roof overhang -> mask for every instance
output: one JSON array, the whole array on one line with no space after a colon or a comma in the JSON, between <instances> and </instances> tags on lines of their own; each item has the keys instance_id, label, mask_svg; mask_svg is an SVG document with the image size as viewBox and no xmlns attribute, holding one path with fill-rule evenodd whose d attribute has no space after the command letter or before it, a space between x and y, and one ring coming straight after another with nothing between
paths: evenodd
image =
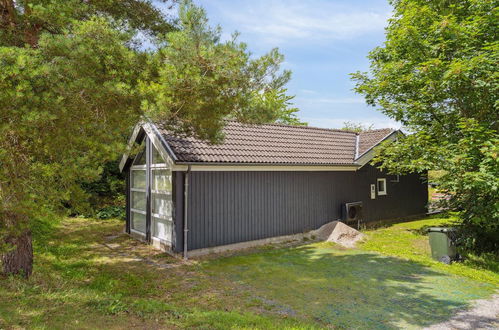
<instances>
[{"instance_id":1,"label":"roof overhang","mask_svg":"<svg viewBox=\"0 0 499 330\"><path fill-rule=\"evenodd\" d=\"M194 163L190 163L176 164L173 169L175 171L186 171L189 165L191 171L355 171L360 167L357 165L310 165L306 164L302 165L284 164L241 163Z\"/></svg>"},{"instance_id":2,"label":"roof overhang","mask_svg":"<svg viewBox=\"0 0 499 330\"><path fill-rule=\"evenodd\" d=\"M141 121L135 126L131 136L128 142L127 152L123 155L119 165L120 172L123 172L128 166L131 162L130 153L134 145L141 142L144 136L146 134L154 146L169 165L173 167L177 158L168 144L160 133L155 125L150 122L145 121Z\"/></svg>"},{"instance_id":3,"label":"roof overhang","mask_svg":"<svg viewBox=\"0 0 499 330\"><path fill-rule=\"evenodd\" d=\"M381 143L388 140L395 140L398 135L403 133L399 130L391 132L372 147L359 156L350 164L310 164L254 163L230 163L196 162L180 162L177 157L156 126L151 121L141 121L136 125L128 142L127 152L122 157L119 166L121 172L125 170L131 164L132 159L130 154L133 148L134 144L140 143L146 135L161 155L171 167L173 171L186 171L189 166L192 171L355 171L362 167L371 161L374 156L374 149ZM356 154L358 149L358 137L356 143Z\"/></svg>"},{"instance_id":4,"label":"roof overhang","mask_svg":"<svg viewBox=\"0 0 499 330\"><path fill-rule=\"evenodd\" d=\"M375 152L375 148L381 144L382 142L389 141L394 141L399 135L400 134L404 134L399 130L395 130L387 135L373 146L360 155L355 159L355 163L359 165L359 168L362 167L368 163L373 159Z\"/></svg>"}]
</instances>

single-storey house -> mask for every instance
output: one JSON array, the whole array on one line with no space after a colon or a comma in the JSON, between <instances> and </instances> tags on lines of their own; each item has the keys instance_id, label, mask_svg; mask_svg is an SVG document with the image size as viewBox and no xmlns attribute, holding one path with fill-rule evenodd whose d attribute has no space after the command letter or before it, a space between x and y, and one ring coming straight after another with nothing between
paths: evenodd
<instances>
[{"instance_id":1,"label":"single-storey house","mask_svg":"<svg viewBox=\"0 0 499 330\"><path fill-rule=\"evenodd\" d=\"M144 122L137 125L130 139L130 146L138 144L140 150L136 155L124 154L119 168L127 173L127 205L126 232L169 252L182 253L198 251L245 242L263 242L267 239L308 232L336 219L350 219L367 222L404 217L427 213L428 195L424 174L390 175L369 164L373 156L373 148L383 141L396 138L398 130L382 129L358 133L344 130L274 124L252 125L229 121L224 129L225 137L223 143L215 145L195 138L173 135L159 124Z\"/></svg>"}]
</instances>

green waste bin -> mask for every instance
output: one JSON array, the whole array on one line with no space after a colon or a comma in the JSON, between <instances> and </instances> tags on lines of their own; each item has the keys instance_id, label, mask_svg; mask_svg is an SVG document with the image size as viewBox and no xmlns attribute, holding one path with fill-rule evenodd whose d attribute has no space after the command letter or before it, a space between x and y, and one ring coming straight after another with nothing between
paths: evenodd
<instances>
[{"instance_id":1,"label":"green waste bin","mask_svg":"<svg viewBox=\"0 0 499 330\"><path fill-rule=\"evenodd\" d=\"M436 227L432 227L428 229L429 235L429 241L431 249L432 258L441 262L448 264L450 264L452 260L455 260L457 256L455 241L455 228Z\"/></svg>"}]
</instances>

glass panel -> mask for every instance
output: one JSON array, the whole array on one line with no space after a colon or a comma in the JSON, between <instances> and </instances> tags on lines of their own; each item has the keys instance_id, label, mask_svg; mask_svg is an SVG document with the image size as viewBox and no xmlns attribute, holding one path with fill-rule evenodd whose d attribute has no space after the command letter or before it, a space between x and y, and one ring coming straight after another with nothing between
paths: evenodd
<instances>
[{"instance_id":1,"label":"glass panel","mask_svg":"<svg viewBox=\"0 0 499 330\"><path fill-rule=\"evenodd\" d=\"M167 192L171 191L171 171L168 169L156 169L152 170L152 190L169 191Z\"/></svg>"},{"instance_id":2,"label":"glass panel","mask_svg":"<svg viewBox=\"0 0 499 330\"><path fill-rule=\"evenodd\" d=\"M146 153L145 148L142 148L142 149L138 154L135 159L133 163L133 165L145 165L146 163Z\"/></svg>"},{"instance_id":3,"label":"glass panel","mask_svg":"<svg viewBox=\"0 0 499 330\"><path fill-rule=\"evenodd\" d=\"M378 180L378 192L385 192L385 180Z\"/></svg>"},{"instance_id":4,"label":"glass panel","mask_svg":"<svg viewBox=\"0 0 499 330\"><path fill-rule=\"evenodd\" d=\"M131 212L132 223L131 224L131 228L137 231L144 233L146 232L146 216L142 214L134 212Z\"/></svg>"},{"instance_id":5,"label":"glass panel","mask_svg":"<svg viewBox=\"0 0 499 330\"><path fill-rule=\"evenodd\" d=\"M146 195L144 192L140 192L132 191L131 194L132 200L131 204L133 209L135 209L145 211L146 209Z\"/></svg>"},{"instance_id":6,"label":"glass panel","mask_svg":"<svg viewBox=\"0 0 499 330\"><path fill-rule=\"evenodd\" d=\"M152 144L152 163L155 164L159 164L166 163L165 161L161 155L156 148Z\"/></svg>"},{"instance_id":7,"label":"glass panel","mask_svg":"<svg viewBox=\"0 0 499 330\"><path fill-rule=\"evenodd\" d=\"M162 194L157 194L153 193L152 196L152 213L158 214L166 216L170 216L172 215L172 211L173 205L170 195Z\"/></svg>"},{"instance_id":8,"label":"glass panel","mask_svg":"<svg viewBox=\"0 0 499 330\"><path fill-rule=\"evenodd\" d=\"M144 170L133 170L133 168L131 172L132 174L132 183L131 187L134 188L145 189L146 187L146 171Z\"/></svg>"},{"instance_id":9,"label":"glass panel","mask_svg":"<svg viewBox=\"0 0 499 330\"><path fill-rule=\"evenodd\" d=\"M170 242L172 241L172 221L163 219L155 218L157 217L152 217L152 229L151 227L152 232L152 236L160 239L163 240Z\"/></svg>"}]
</instances>

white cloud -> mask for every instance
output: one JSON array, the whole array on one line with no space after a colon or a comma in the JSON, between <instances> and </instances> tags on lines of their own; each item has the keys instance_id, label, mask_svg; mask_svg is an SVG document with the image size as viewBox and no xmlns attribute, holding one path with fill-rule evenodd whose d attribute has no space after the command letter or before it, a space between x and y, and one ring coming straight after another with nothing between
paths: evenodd
<instances>
[{"instance_id":1,"label":"white cloud","mask_svg":"<svg viewBox=\"0 0 499 330\"><path fill-rule=\"evenodd\" d=\"M308 1L288 0L279 0L269 1L257 0L245 2L243 6L226 6L222 3L218 3L217 8L223 16L236 23L238 27L246 36L248 32L259 35L259 40L273 44L281 44L289 42L306 41L345 40L378 32L384 28L390 13L378 11L371 9L352 6L340 6L332 2L321 0Z\"/></svg>"}]
</instances>

